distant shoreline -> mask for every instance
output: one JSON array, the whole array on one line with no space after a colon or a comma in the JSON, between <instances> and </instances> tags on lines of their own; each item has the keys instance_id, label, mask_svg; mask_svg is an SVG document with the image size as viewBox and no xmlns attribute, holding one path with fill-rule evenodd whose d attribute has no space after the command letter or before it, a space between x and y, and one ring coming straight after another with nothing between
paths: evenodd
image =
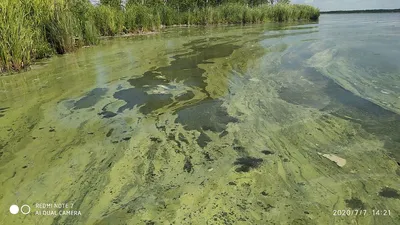
<instances>
[{"instance_id":1,"label":"distant shoreline","mask_svg":"<svg viewBox=\"0 0 400 225\"><path fill-rule=\"evenodd\" d=\"M322 11L319 13L324 14L342 14L359 13L400 13L400 8L398 9L381 9L363 10L347 10L329 11Z\"/></svg>"}]
</instances>

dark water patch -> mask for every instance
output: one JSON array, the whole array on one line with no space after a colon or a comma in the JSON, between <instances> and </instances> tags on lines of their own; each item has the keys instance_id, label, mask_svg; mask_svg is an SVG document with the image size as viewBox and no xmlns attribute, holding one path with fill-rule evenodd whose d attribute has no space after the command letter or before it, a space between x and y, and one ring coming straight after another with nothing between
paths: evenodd
<instances>
[{"instance_id":1,"label":"dark water patch","mask_svg":"<svg viewBox=\"0 0 400 225\"><path fill-rule=\"evenodd\" d=\"M221 132L227 129L227 123L235 123L239 121L228 114L226 108L222 106L223 102L222 100L214 99L208 99L197 103L193 105L187 106L178 110L177 111L178 116L175 121L175 122L183 125L186 130L196 130L202 132L204 131L203 127L204 128L210 131L217 132Z\"/></svg>"},{"instance_id":2,"label":"dark water patch","mask_svg":"<svg viewBox=\"0 0 400 225\"><path fill-rule=\"evenodd\" d=\"M257 168L262 164L263 160L264 159L252 157L248 156L249 157L244 157L236 159L236 160L234 163L234 165L239 165L239 167L234 170L237 172L248 172L252 169Z\"/></svg>"},{"instance_id":3,"label":"dark water patch","mask_svg":"<svg viewBox=\"0 0 400 225\"><path fill-rule=\"evenodd\" d=\"M160 138L156 137L150 137L150 140L153 142L157 143L161 143L162 141Z\"/></svg>"},{"instance_id":4,"label":"dark water patch","mask_svg":"<svg viewBox=\"0 0 400 225\"><path fill-rule=\"evenodd\" d=\"M346 206L352 209L362 209L360 210L366 209L366 206L365 205L360 199L356 198L352 197L354 198L348 199L345 200Z\"/></svg>"},{"instance_id":5,"label":"dark water patch","mask_svg":"<svg viewBox=\"0 0 400 225\"><path fill-rule=\"evenodd\" d=\"M168 94L147 94L143 89L137 88L131 88L129 89L125 89L114 93L114 98L125 101L127 103L120 107L117 112L120 113L127 109L132 109L136 106L140 107L139 111L144 114L148 114L156 110L172 103L172 95Z\"/></svg>"},{"instance_id":6,"label":"dark water patch","mask_svg":"<svg viewBox=\"0 0 400 225\"><path fill-rule=\"evenodd\" d=\"M174 141L175 139L175 135L173 133L169 133L167 137L168 139L169 140Z\"/></svg>"},{"instance_id":7,"label":"dark water patch","mask_svg":"<svg viewBox=\"0 0 400 225\"><path fill-rule=\"evenodd\" d=\"M207 146L207 144L211 142L212 140L208 135L203 132L202 131L199 137L198 137L196 141L197 141L198 145L203 148Z\"/></svg>"},{"instance_id":8,"label":"dark water patch","mask_svg":"<svg viewBox=\"0 0 400 225\"><path fill-rule=\"evenodd\" d=\"M182 146L181 142L175 139L175 134L171 133L169 133L167 137L168 140L171 141L175 142L179 149L175 150L178 154L179 153L182 151L180 150Z\"/></svg>"},{"instance_id":9,"label":"dark water patch","mask_svg":"<svg viewBox=\"0 0 400 225\"><path fill-rule=\"evenodd\" d=\"M368 132L377 136L385 142L384 147L390 151L390 155L397 160L400 160L400 129L400 115L386 109L372 102L360 97L345 89L327 77L324 76L312 68L306 68L304 78L314 83L309 87L305 87L299 85L282 89L279 96L284 100L293 104L316 108L322 111L343 119L348 120L354 123L360 124L362 128Z\"/></svg>"},{"instance_id":10,"label":"dark water patch","mask_svg":"<svg viewBox=\"0 0 400 225\"><path fill-rule=\"evenodd\" d=\"M10 108L8 107L4 107L0 108L0 117L2 117L6 114L3 114Z\"/></svg>"},{"instance_id":11,"label":"dark water patch","mask_svg":"<svg viewBox=\"0 0 400 225\"><path fill-rule=\"evenodd\" d=\"M163 125L159 126L156 124L157 129L163 132L166 132L166 126Z\"/></svg>"},{"instance_id":12,"label":"dark water patch","mask_svg":"<svg viewBox=\"0 0 400 225\"><path fill-rule=\"evenodd\" d=\"M192 51L173 56L170 65L153 69L144 73L141 77L129 79L128 81L134 88L119 90L113 94L114 98L125 101L127 103L120 107L116 113L103 109L104 111L99 114L106 118L112 117L119 113L122 113L125 109L132 110L135 106L139 107L139 111L144 114L148 114L158 109L183 101L187 101L194 98L195 94L190 90L185 93L174 98L171 94L148 94L147 91L161 86L159 85L167 86L172 82L181 82L188 86L198 88L208 95L206 88L207 84L206 79L203 75L205 71L197 66L200 64L209 63L209 60L219 58L227 57L231 55L235 49L241 47L228 43L211 44L215 42L208 39L201 41L197 40L186 45ZM207 100L192 107L182 108L177 111L178 117L175 122L183 124L185 129L202 131L207 130L218 132L225 130L227 123L238 121L227 114L226 109L222 106L222 101L214 100ZM200 118L200 122L195 120ZM202 145L205 143L201 140ZM192 112L200 110L200 112Z\"/></svg>"},{"instance_id":13,"label":"dark water patch","mask_svg":"<svg viewBox=\"0 0 400 225\"><path fill-rule=\"evenodd\" d=\"M221 138L229 134L229 132L225 130L219 134L220 139Z\"/></svg>"},{"instance_id":14,"label":"dark water patch","mask_svg":"<svg viewBox=\"0 0 400 225\"><path fill-rule=\"evenodd\" d=\"M398 190L392 188L386 187L384 189L383 187L379 193L380 196L387 198L391 198L400 199L400 194Z\"/></svg>"},{"instance_id":15,"label":"dark water patch","mask_svg":"<svg viewBox=\"0 0 400 225\"><path fill-rule=\"evenodd\" d=\"M175 100L178 101L187 101L195 97L195 94L191 91L189 91L185 93L175 97Z\"/></svg>"},{"instance_id":16,"label":"dark water patch","mask_svg":"<svg viewBox=\"0 0 400 225\"><path fill-rule=\"evenodd\" d=\"M257 201L257 205L259 205L264 211L268 212L272 209L275 207L270 204L266 204L266 205L260 201ZM290 223L293 224L299 225L302 224L310 224L308 223L302 222L300 223Z\"/></svg>"},{"instance_id":17,"label":"dark water patch","mask_svg":"<svg viewBox=\"0 0 400 225\"><path fill-rule=\"evenodd\" d=\"M199 46L191 45L194 47L190 48L194 51L180 55L178 55L179 58L188 56L191 61L197 65L199 61L200 62L204 62L211 59L221 58L230 56L233 52L234 50L239 48L240 46L235 45L228 43L221 43L217 44L210 44ZM211 43L213 42L208 42Z\"/></svg>"},{"instance_id":18,"label":"dark water patch","mask_svg":"<svg viewBox=\"0 0 400 225\"><path fill-rule=\"evenodd\" d=\"M148 94L142 90L141 89L133 88L128 88L130 89L126 89L118 91L113 94L114 98L122 100L126 102L126 104L118 109L118 113L122 112L126 109L132 109L137 105L142 105L146 103Z\"/></svg>"},{"instance_id":19,"label":"dark water patch","mask_svg":"<svg viewBox=\"0 0 400 225\"><path fill-rule=\"evenodd\" d=\"M144 221L146 225L155 225L156 223L154 221L150 220L146 220Z\"/></svg>"},{"instance_id":20,"label":"dark water patch","mask_svg":"<svg viewBox=\"0 0 400 225\"><path fill-rule=\"evenodd\" d=\"M95 88L89 92L83 97L81 99L74 103L74 108L77 109L89 108L94 106L97 102L101 100L101 99L106 93L108 89L104 88Z\"/></svg>"},{"instance_id":21,"label":"dark water patch","mask_svg":"<svg viewBox=\"0 0 400 225\"><path fill-rule=\"evenodd\" d=\"M264 150L260 152L263 153L265 155L271 155L275 153L269 150Z\"/></svg>"},{"instance_id":22,"label":"dark water patch","mask_svg":"<svg viewBox=\"0 0 400 225\"><path fill-rule=\"evenodd\" d=\"M327 96L316 94L320 89L314 89L312 88L306 89L299 87L283 87L279 90L279 94L280 98L284 100L293 104L300 105L312 108L321 109L325 107L326 103L329 99ZM301 92L301 94L297 93Z\"/></svg>"},{"instance_id":23,"label":"dark water patch","mask_svg":"<svg viewBox=\"0 0 400 225\"><path fill-rule=\"evenodd\" d=\"M209 152L204 152L203 154L206 161L213 161L213 160L210 155Z\"/></svg>"},{"instance_id":24,"label":"dark water patch","mask_svg":"<svg viewBox=\"0 0 400 225\"><path fill-rule=\"evenodd\" d=\"M109 111L103 111L97 114L100 115L104 118L111 118L116 116L117 114L113 112Z\"/></svg>"},{"instance_id":25,"label":"dark water patch","mask_svg":"<svg viewBox=\"0 0 400 225\"><path fill-rule=\"evenodd\" d=\"M172 95L168 94L151 94L153 95L149 95L147 103L145 105L141 107L139 111L145 115L150 113L165 106L169 105L172 103L173 103Z\"/></svg>"},{"instance_id":26,"label":"dark water patch","mask_svg":"<svg viewBox=\"0 0 400 225\"><path fill-rule=\"evenodd\" d=\"M149 86L164 85L169 83L168 79L167 81L162 75L161 77L161 73L153 71L146 71L143 75L143 76L138 78L130 79L127 81L133 86L139 88L141 88L147 85Z\"/></svg>"},{"instance_id":27,"label":"dark water patch","mask_svg":"<svg viewBox=\"0 0 400 225\"><path fill-rule=\"evenodd\" d=\"M3 143L5 144L1 143L0 144L0 150L2 150L9 144L7 143ZM2 151L0 151L0 158L3 156L4 152Z\"/></svg>"},{"instance_id":28,"label":"dark water patch","mask_svg":"<svg viewBox=\"0 0 400 225\"><path fill-rule=\"evenodd\" d=\"M186 157L185 160L183 170L188 173L194 172L193 165L190 159L190 157Z\"/></svg>"},{"instance_id":29,"label":"dark water patch","mask_svg":"<svg viewBox=\"0 0 400 225\"><path fill-rule=\"evenodd\" d=\"M132 138L130 137L126 137L122 138L122 141L128 141Z\"/></svg>"},{"instance_id":30,"label":"dark water patch","mask_svg":"<svg viewBox=\"0 0 400 225\"><path fill-rule=\"evenodd\" d=\"M233 146L233 149L238 152L245 152L245 148L242 146Z\"/></svg>"},{"instance_id":31,"label":"dark water patch","mask_svg":"<svg viewBox=\"0 0 400 225\"><path fill-rule=\"evenodd\" d=\"M232 147L237 153L238 151L238 154L244 154L246 149L244 149L246 148L242 146L241 142L237 139L236 138L233 140Z\"/></svg>"},{"instance_id":32,"label":"dark water patch","mask_svg":"<svg viewBox=\"0 0 400 225\"><path fill-rule=\"evenodd\" d=\"M179 133L178 138L181 142L183 142L187 144L189 144L189 142L188 141L182 133Z\"/></svg>"},{"instance_id":33,"label":"dark water patch","mask_svg":"<svg viewBox=\"0 0 400 225\"><path fill-rule=\"evenodd\" d=\"M112 134L114 130L114 128L112 128L106 133L106 137L110 137Z\"/></svg>"},{"instance_id":34,"label":"dark water patch","mask_svg":"<svg viewBox=\"0 0 400 225\"><path fill-rule=\"evenodd\" d=\"M187 44L186 46L190 46L190 52L173 56L173 60L170 65L145 72L142 77L130 79L129 83L137 88L152 87L163 84L167 84L171 82L182 82L186 85L200 88L202 90L206 93L205 88L207 84L203 75L205 71L197 66L200 64L208 63L208 60L219 58L226 57L232 54L234 50L240 48L238 46L227 43L217 44L211 44L199 45L199 40L197 40Z\"/></svg>"}]
</instances>

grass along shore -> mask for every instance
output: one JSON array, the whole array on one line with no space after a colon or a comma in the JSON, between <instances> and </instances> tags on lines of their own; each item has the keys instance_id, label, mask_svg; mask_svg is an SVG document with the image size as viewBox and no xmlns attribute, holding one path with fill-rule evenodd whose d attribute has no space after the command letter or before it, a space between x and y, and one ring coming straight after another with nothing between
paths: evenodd
<instances>
[{"instance_id":1,"label":"grass along shore","mask_svg":"<svg viewBox=\"0 0 400 225\"><path fill-rule=\"evenodd\" d=\"M181 12L175 8L164 5L147 6L139 4L129 4L124 8L105 5L94 6L87 0L2 0L0 4L0 74L9 71L20 71L28 67L33 60L48 57L54 54L62 54L70 52L82 46L98 44L100 36L109 36L156 31L166 26L179 25L242 24L273 22L279 22L305 20L311 21L319 19L320 11L313 7L305 5L279 4L270 5L266 4L250 7L244 4L232 3L211 7L193 7Z\"/></svg>"}]
</instances>

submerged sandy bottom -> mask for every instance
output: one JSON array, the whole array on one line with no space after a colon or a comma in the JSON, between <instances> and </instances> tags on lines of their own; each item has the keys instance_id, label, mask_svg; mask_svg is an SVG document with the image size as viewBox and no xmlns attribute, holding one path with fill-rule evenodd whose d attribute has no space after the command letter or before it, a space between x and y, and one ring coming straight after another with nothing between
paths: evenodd
<instances>
[{"instance_id":1,"label":"submerged sandy bottom","mask_svg":"<svg viewBox=\"0 0 400 225\"><path fill-rule=\"evenodd\" d=\"M4 213L0 215L0 224L314 224L400 224L400 117L396 108L400 101L390 95L391 106L383 103L387 94L362 98L362 93L353 91L340 81L350 78L330 79L328 69L339 64L318 56L326 47L307 39L319 30L314 24L300 30L282 25L266 27L230 27L213 30L181 29L159 36L110 41L102 46L82 50L75 54L54 59L39 68L16 76L0 78L0 180L1 184L0 207L5 211L13 204L28 204L32 209L29 215ZM43 209L34 207L36 203L68 203L73 207L66 210L79 211L81 215L35 215L39 211L57 211L61 209ZM365 215L334 216L335 210L360 209L367 210ZM374 210L390 210L390 215L372 215Z\"/></svg>"}]
</instances>

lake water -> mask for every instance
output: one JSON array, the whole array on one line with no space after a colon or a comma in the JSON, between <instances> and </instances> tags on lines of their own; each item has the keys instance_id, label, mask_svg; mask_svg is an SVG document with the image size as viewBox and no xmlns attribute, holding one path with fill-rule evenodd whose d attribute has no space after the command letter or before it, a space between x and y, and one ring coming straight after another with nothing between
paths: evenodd
<instances>
[{"instance_id":1,"label":"lake water","mask_svg":"<svg viewBox=\"0 0 400 225\"><path fill-rule=\"evenodd\" d=\"M0 224L283 224L400 224L400 13L383 14L322 15L318 23L304 24L272 24L245 26L170 28L160 34L103 41L99 46L80 49L75 53L57 57L38 63L29 72L0 78L0 206L5 213L0 214ZM27 215L6 212L12 204L31 206L31 212ZM336 210L349 210L350 216L335 216ZM55 203L67 203L69 208L50 205ZM71 211L81 215L59 215Z\"/></svg>"}]
</instances>

